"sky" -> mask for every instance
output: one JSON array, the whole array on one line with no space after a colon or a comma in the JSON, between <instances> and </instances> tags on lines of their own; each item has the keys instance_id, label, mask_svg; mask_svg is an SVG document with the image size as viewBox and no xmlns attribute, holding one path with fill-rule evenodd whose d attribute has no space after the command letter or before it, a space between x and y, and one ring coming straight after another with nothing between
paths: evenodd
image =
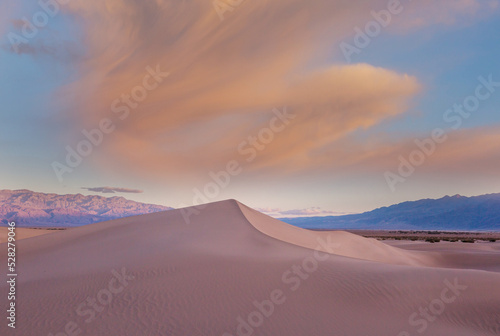
<instances>
[{"instance_id":1,"label":"sky","mask_svg":"<svg viewBox=\"0 0 500 336\"><path fill-rule=\"evenodd\" d=\"M95 194L124 197L138 201L180 207L232 198L276 216L333 215L360 212L409 200L459 194L468 196L500 192L500 2L496 0L387 1L299 0L206 1L202 0L111 0L101 1L63 0L21 1L7 0L0 3L0 167L1 189L28 189L42 192Z\"/></svg>"}]
</instances>

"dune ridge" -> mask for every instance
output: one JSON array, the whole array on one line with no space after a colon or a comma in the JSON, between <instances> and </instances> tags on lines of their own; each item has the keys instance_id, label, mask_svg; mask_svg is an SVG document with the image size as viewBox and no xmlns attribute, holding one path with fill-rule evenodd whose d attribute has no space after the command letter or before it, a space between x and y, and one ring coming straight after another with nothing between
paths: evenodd
<instances>
[{"instance_id":1,"label":"dune ridge","mask_svg":"<svg viewBox=\"0 0 500 336\"><path fill-rule=\"evenodd\" d=\"M261 213L238 202L237 203L243 214L254 227L261 232L273 238L306 248L315 249L332 254L366 260L395 264L406 265L435 265L431 255L416 252L404 250L382 243L375 239L365 238L345 231L325 232L308 230L293 226Z\"/></svg>"},{"instance_id":2,"label":"dune ridge","mask_svg":"<svg viewBox=\"0 0 500 336\"><path fill-rule=\"evenodd\" d=\"M78 335L190 335L194 336L279 335L343 335L400 336L417 335L423 327L426 335L491 336L500 334L500 292L500 273L481 270L422 267L408 256L417 255L432 259L426 251L408 251L386 247L367 239L336 231L331 239L338 244L336 254L322 252L320 260L315 250L318 236L327 239L324 233L302 231L260 214L233 200L207 204L198 215L191 216L190 225L185 222L181 210L174 210L118 219L25 239L18 242L18 302L19 309L16 333L28 336L67 335L67 328L78 330ZM420 309L433 309L432 302L442 303L442 294L450 285L456 292L453 302L446 303L431 322L420 315ZM257 306L272 299L277 290L281 294L271 313L255 323L250 318L260 312ZM11 335L5 324L0 324L0 335ZM7 285L0 283L0 295L6 295ZM122 289L116 293L106 294L120 284ZM397 257L391 257L391 252L399 250ZM7 262L2 253L0 263Z\"/></svg>"}]
</instances>

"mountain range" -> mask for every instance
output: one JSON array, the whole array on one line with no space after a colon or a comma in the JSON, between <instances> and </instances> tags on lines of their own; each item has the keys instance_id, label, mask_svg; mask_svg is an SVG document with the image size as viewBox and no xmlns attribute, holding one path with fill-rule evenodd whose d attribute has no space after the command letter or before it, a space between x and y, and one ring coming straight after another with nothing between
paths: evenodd
<instances>
[{"instance_id":1,"label":"mountain range","mask_svg":"<svg viewBox=\"0 0 500 336\"><path fill-rule=\"evenodd\" d=\"M28 190L0 190L0 220L4 225L8 221L15 221L18 226L31 227L66 227L77 226L119 218L168 210L173 208L164 206L142 203L128 200L122 197L106 197L95 195L88 195L76 194L60 195L52 193L41 193Z\"/></svg>"},{"instance_id":2,"label":"mountain range","mask_svg":"<svg viewBox=\"0 0 500 336\"><path fill-rule=\"evenodd\" d=\"M490 231L500 231L500 193L469 197L458 195L445 197L438 199L426 199L405 202L386 207L382 207L365 213L339 216L313 217L289 218L281 218L282 221L304 228L315 229L345 229L384 230L437 230Z\"/></svg>"}]
</instances>

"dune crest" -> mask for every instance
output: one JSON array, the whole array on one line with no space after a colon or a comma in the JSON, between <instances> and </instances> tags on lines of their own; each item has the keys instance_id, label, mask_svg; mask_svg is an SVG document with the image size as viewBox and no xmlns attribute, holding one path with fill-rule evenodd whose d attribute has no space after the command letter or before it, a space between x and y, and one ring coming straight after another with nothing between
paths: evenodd
<instances>
[{"instance_id":1,"label":"dune crest","mask_svg":"<svg viewBox=\"0 0 500 336\"><path fill-rule=\"evenodd\" d=\"M362 237L345 231L314 231L300 228L286 223L261 213L242 204L236 201L243 214L254 227L261 232L271 237L288 243L337 255L366 260L393 264L406 265L435 265L431 255L415 251L409 251L400 249L396 247L387 245L375 239Z\"/></svg>"}]
</instances>

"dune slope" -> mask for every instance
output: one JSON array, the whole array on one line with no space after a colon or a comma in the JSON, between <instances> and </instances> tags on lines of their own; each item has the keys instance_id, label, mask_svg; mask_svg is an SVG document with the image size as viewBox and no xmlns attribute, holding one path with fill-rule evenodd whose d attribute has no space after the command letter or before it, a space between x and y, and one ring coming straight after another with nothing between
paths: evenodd
<instances>
[{"instance_id":1,"label":"dune slope","mask_svg":"<svg viewBox=\"0 0 500 336\"><path fill-rule=\"evenodd\" d=\"M18 240L29 238L54 232L56 230L41 229L19 228L15 227L15 239ZM0 243L4 243L7 242L8 236L8 232L9 232L7 227L0 227Z\"/></svg>"},{"instance_id":2,"label":"dune slope","mask_svg":"<svg viewBox=\"0 0 500 336\"><path fill-rule=\"evenodd\" d=\"M175 210L119 219L26 239L18 242L18 318L15 333L2 322L0 326L0 335L161 335L274 335L365 335L404 336L421 334L432 335L499 335L500 274L486 271L429 267L434 256L423 251L406 251L342 232L328 234L299 230L260 214L235 201L231 200L209 204L187 224L184 219L186 209ZM7 297L7 287L4 281L0 285L1 297ZM0 263L5 263L6 255L1 254ZM326 243L317 243L322 238Z\"/></svg>"},{"instance_id":3,"label":"dune slope","mask_svg":"<svg viewBox=\"0 0 500 336\"><path fill-rule=\"evenodd\" d=\"M365 238L345 231L325 232L308 230L293 226L263 214L238 202L239 207L246 218L256 229L265 234L276 239L307 248L319 250L337 255L361 259L394 264L411 265L430 265L434 264L433 257L429 254L421 254L417 252L410 252L384 244L375 239Z\"/></svg>"}]
</instances>

